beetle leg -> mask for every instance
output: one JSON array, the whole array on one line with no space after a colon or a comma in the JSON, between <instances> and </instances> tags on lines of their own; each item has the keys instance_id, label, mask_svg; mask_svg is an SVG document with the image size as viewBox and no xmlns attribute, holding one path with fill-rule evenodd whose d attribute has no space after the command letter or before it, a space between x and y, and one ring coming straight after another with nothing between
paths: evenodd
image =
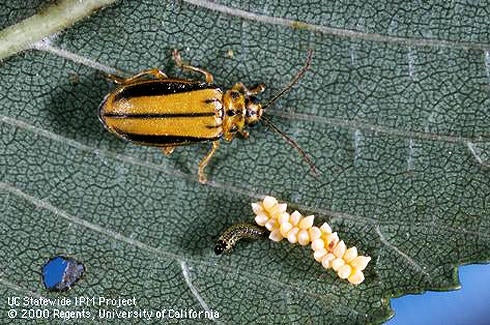
<instances>
[{"instance_id":1,"label":"beetle leg","mask_svg":"<svg viewBox=\"0 0 490 325\"><path fill-rule=\"evenodd\" d=\"M206 183L207 179L205 175L204 170L207 165L219 146L219 140L212 143L212 147L206 155L201 161L199 164L198 174L199 178L199 182L203 184Z\"/></svg>"},{"instance_id":2,"label":"beetle leg","mask_svg":"<svg viewBox=\"0 0 490 325\"><path fill-rule=\"evenodd\" d=\"M162 147L161 150L164 154L168 156L169 155L173 152L176 147L174 146L168 146L166 147Z\"/></svg>"},{"instance_id":3,"label":"beetle leg","mask_svg":"<svg viewBox=\"0 0 490 325\"><path fill-rule=\"evenodd\" d=\"M213 83L214 78L212 74L207 71L200 68L184 64L183 63L180 54L177 49L174 49L172 55L173 53L173 58L177 66L182 69L191 71L203 74L207 83L209 84Z\"/></svg>"},{"instance_id":4,"label":"beetle leg","mask_svg":"<svg viewBox=\"0 0 490 325\"><path fill-rule=\"evenodd\" d=\"M167 79L168 77L165 73L160 70L155 68L155 69L144 70L133 76L128 78L124 78L113 75L107 75L107 78L113 81L114 83L124 85L124 84L128 84L140 79L145 79L149 76L152 76L157 79Z\"/></svg>"},{"instance_id":5,"label":"beetle leg","mask_svg":"<svg viewBox=\"0 0 490 325\"><path fill-rule=\"evenodd\" d=\"M247 138L249 137L249 132L247 130L241 129L242 130L238 130L238 131L242 137L246 139Z\"/></svg>"},{"instance_id":6,"label":"beetle leg","mask_svg":"<svg viewBox=\"0 0 490 325\"><path fill-rule=\"evenodd\" d=\"M255 87L251 89L249 89L249 94L252 95L256 95L261 93L266 89L266 85L263 83L261 83Z\"/></svg>"},{"instance_id":7,"label":"beetle leg","mask_svg":"<svg viewBox=\"0 0 490 325\"><path fill-rule=\"evenodd\" d=\"M242 82L237 82L232 88L246 94L247 96L260 94L261 93L265 90L266 87L264 83L261 83L255 87L250 89L245 86Z\"/></svg>"}]
</instances>

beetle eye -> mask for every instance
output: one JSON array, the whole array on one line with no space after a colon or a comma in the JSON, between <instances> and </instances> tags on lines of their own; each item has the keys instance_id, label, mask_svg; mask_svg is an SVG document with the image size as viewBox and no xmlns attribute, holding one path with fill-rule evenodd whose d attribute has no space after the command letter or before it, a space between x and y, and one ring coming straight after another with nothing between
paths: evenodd
<instances>
[{"instance_id":1,"label":"beetle eye","mask_svg":"<svg viewBox=\"0 0 490 325\"><path fill-rule=\"evenodd\" d=\"M246 117L250 117L258 115L257 114L257 112L255 110L247 109L246 112Z\"/></svg>"},{"instance_id":2,"label":"beetle eye","mask_svg":"<svg viewBox=\"0 0 490 325\"><path fill-rule=\"evenodd\" d=\"M231 93L231 97L234 99L236 99L241 95L236 91L232 91Z\"/></svg>"}]
</instances>

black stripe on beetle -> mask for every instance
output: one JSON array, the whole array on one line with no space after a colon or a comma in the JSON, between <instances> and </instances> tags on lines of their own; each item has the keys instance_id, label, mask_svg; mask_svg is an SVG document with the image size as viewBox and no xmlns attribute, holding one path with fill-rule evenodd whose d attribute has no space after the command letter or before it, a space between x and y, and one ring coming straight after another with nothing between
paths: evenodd
<instances>
[{"instance_id":1,"label":"black stripe on beetle","mask_svg":"<svg viewBox=\"0 0 490 325\"><path fill-rule=\"evenodd\" d=\"M195 90L208 89L216 89L216 86L202 82L190 82L188 83L180 81L168 81L156 82L152 79L151 82L147 82L139 83L131 85L127 85L115 96L114 101L117 101L121 99L125 99L137 97L152 96L159 96L172 94L179 93L190 92Z\"/></svg>"},{"instance_id":2,"label":"black stripe on beetle","mask_svg":"<svg viewBox=\"0 0 490 325\"><path fill-rule=\"evenodd\" d=\"M175 144L192 143L206 141L214 141L219 139L219 137L209 137L211 138L184 136L150 135L130 133L123 132L119 129L115 129L116 132L129 141L133 141L139 143L144 143L152 145L161 146L168 144Z\"/></svg>"},{"instance_id":3,"label":"black stripe on beetle","mask_svg":"<svg viewBox=\"0 0 490 325\"><path fill-rule=\"evenodd\" d=\"M223 253L228 253L236 244L239 240L244 239L258 239L265 238L269 232L266 228L258 226L254 224L248 223L240 223L231 226L221 235L217 242L215 246L214 251L216 255L220 255Z\"/></svg>"},{"instance_id":4,"label":"black stripe on beetle","mask_svg":"<svg viewBox=\"0 0 490 325\"><path fill-rule=\"evenodd\" d=\"M128 118L140 119L163 118L182 118L205 117L211 117L217 114L214 112L196 112L194 113L147 113L143 114L131 113L127 114L121 113L104 113L102 117L117 118L122 118L120 119Z\"/></svg>"}]
</instances>

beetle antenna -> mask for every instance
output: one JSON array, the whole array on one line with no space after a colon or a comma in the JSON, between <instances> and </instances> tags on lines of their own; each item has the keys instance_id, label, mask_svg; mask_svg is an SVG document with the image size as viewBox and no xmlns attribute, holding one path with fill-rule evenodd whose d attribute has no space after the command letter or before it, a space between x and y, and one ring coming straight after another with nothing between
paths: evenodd
<instances>
[{"instance_id":1,"label":"beetle antenna","mask_svg":"<svg viewBox=\"0 0 490 325\"><path fill-rule=\"evenodd\" d=\"M287 135L271 122L272 121L264 116L262 116L261 121L262 121L268 126L284 138L286 142L298 151L302 157L304 161L306 161L308 164L312 173L313 173L317 178L320 174L313 162L306 152L291 138Z\"/></svg>"},{"instance_id":2,"label":"beetle antenna","mask_svg":"<svg viewBox=\"0 0 490 325\"><path fill-rule=\"evenodd\" d=\"M305 64L290 81L287 86L269 100L269 102L265 104L262 108L265 109L269 106L271 105L292 88L304 75L308 69L309 69L312 58L312 53L313 53L312 49L309 49L307 53L307 59Z\"/></svg>"}]
</instances>

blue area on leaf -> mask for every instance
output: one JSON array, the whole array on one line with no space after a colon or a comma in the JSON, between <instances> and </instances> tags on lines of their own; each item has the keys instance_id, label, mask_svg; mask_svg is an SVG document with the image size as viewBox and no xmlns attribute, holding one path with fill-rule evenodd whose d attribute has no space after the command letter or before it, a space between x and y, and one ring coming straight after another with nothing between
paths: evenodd
<instances>
[{"instance_id":1,"label":"blue area on leaf","mask_svg":"<svg viewBox=\"0 0 490 325\"><path fill-rule=\"evenodd\" d=\"M391 300L391 304L396 313L393 319L387 322L386 325L436 324L470 324L474 325L485 324L490 324L490 311L488 307L488 301L490 301L490 265L475 264L460 266L459 269L460 280L462 289L450 292L440 292L428 291L421 295L408 295L397 298Z\"/></svg>"},{"instance_id":2,"label":"blue area on leaf","mask_svg":"<svg viewBox=\"0 0 490 325\"><path fill-rule=\"evenodd\" d=\"M46 288L47 289L53 291L64 291L69 289L81 278L85 271L84 265L73 259L65 256L56 256L51 259L43 266L42 271L43 282Z\"/></svg>"}]
</instances>

